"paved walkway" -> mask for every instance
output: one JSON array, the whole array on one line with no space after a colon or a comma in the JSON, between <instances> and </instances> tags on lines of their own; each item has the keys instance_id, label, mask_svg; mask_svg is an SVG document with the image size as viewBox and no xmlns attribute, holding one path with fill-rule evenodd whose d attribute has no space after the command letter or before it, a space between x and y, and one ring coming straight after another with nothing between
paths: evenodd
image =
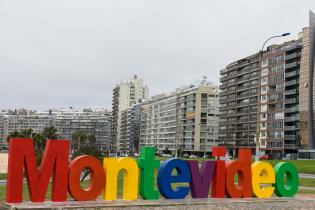
<instances>
[{"instance_id":1,"label":"paved walkway","mask_svg":"<svg viewBox=\"0 0 315 210\"><path fill-rule=\"evenodd\" d=\"M299 173L299 177L306 178L311 178L315 179L315 174Z\"/></svg>"},{"instance_id":2,"label":"paved walkway","mask_svg":"<svg viewBox=\"0 0 315 210\"><path fill-rule=\"evenodd\" d=\"M257 210L262 209L262 210L275 209L279 210L302 209L315 209L315 200L313 196L299 196L295 198L281 198L275 197L268 199L247 198L245 199L216 199L212 198L208 199L194 199L172 200L167 200L147 201L143 200L131 201L124 201L120 200L113 202L106 201L80 202L69 201L65 203L60 203L46 202L42 204L38 204L26 202L22 204L14 205L4 205L2 209L27 210L33 209L42 210L46 209L61 210L79 209L86 210L102 209L109 210L116 210L120 209L129 210L143 209L150 210L175 210L179 209L192 210L217 209L221 210L232 209L253 209Z\"/></svg>"}]
</instances>

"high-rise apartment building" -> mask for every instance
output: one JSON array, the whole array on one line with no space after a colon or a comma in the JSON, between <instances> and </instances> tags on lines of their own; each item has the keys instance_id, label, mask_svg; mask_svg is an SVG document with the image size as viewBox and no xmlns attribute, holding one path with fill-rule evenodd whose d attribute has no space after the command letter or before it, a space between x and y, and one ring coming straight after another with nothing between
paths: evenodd
<instances>
[{"instance_id":1,"label":"high-rise apartment building","mask_svg":"<svg viewBox=\"0 0 315 210\"><path fill-rule=\"evenodd\" d=\"M301 136L301 142L302 146L306 149L315 149L315 141L314 137L315 131L315 103L314 99L315 89L315 77L314 73L315 57L315 15L310 10L309 19L309 27L303 29L303 30L300 34L300 38L302 39L302 43L303 47L301 57L301 64L299 84L300 84L299 95L299 110L300 114Z\"/></svg>"},{"instance_id":2,"label":"high-rise apartment building","mask_svg":"<svg viewBox=\"0 0 315 210\"><path fill-rule=\"evenodd\" d=\"M125 82L121 82L121 83L116 85L116 86L113 90L112 113L112 120L113 118L112 127L112 133L111 152L124 152L125 148L124 144L123 144L126 140L122 133L126 131L120 129L125 129L121 124L124 119L122 113L133 105L139 102L144 99L148 99L148 88L144 85L143 80L139 78L135 75L133 78Z\"/></svg>"},{"instance_id":3,"label":"high-rise apartment building","mask_svg":"<svg viewBox=\"0 0 315 210\"><path fill-rule=\"evenodd\" d=\"M266 51L246 57L230 64L224 69L220 71L221 76L220 81L221 96L220 101L221 105L220 130L220 145L226 146L234 152L237 148L244 147L255 149L256 140L255 137L259 137L259 146L260 150L275 157L280 157L285 154L290 153L296 153L298 149L303 148L314 149L314 140L313 135L315 126L314 117L315 104L313 101L314 89L314 59L315 37L315 15L310 12L310 26L304 29L299 35L299 39L277 45L268 46Z\"/></svg>"},{"instance_id":4,"label":"high-rise apartment building","mask_svg":"<svg viewBox=\"0 0 315 210\"><path fill-rule=\"evenodd\" d=\"M260 126L259 144L260 150L279 158L284 153L291 153L299 147L300 138L299 111L299 74L301 54L302 44L300 40L288 42L279 45L270 45L267 50L262 56L261 71L260 114Z\"/></svg>"},{"instance_id":5,"label":"high-rise apartment building","mask_svg":"<svg viewBox=\"0 0 315 210\"><path fill-rule=\"evenodd\" d=\"M212 147L216 146L218 142L219 99L219 91L218 87L205 80L177 90L169 94L164 94L152 97L150 100L141 103L140 146L155 146L160 153L167 150L174 152L179 150L186 153L211 152Z\"/></svg>"},{"instance_id":6,"label":"high-rise apartment building","mask_svg":"<svg viewBox=\"0 0 315 210\"><path fill-rule=\"evenodd\" d=\"M220 87L221 91L220 96L220 129L219 144L226 147L231 150L239 148L255 148L255 141L257 120L259 89L259 64L260 54L255 54L239 60L230 64L224 69L220 71L221 77L220 79L221 83Z\"/></svg>"},{"instance_id":7,"label":"high-rise apartment building","mask_svg":"<svg viewBox=\"0 0 315 210\"><path fill-rule=\"evenodd\" d=\"M134 105L133 105L127 109L122 112L121 122L120 126L121 134L121 140L119 143L119 147L122 154L126 154L126 155L130 154L132 155L139 152L139 148L140 128L140 108L141 104L139 103Z\"/></svg>"}]
</instances>

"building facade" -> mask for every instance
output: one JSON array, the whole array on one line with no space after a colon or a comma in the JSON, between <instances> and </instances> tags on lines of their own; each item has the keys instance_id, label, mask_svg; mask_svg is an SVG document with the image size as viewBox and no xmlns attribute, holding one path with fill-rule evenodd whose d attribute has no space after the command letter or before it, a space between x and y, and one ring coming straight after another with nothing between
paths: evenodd
<instances>
[{"instance_id":1,"label":"building facade","mask_svg":"<svg viewBox=\"0 0 315 210\"><path fill-rule=\"evenodd\" d=\"M117 86L113 89L112 110L112 139L110 147L112 153L120 153L125 152L125 146L123 142L127 141L126 140L124 134L125 131L120 129L124 129L126 128L120 124L124 122L127 113L122 113L133 105L143 100L148 98L148 88L144 85L143 80L139 78L135 75L133 78L125 82L120 82L122 83L115 85Z\"/></svg>"},{"instance_id":2,"label":"building facade","mask_svg":"<svg viewBox=\"0 0 315 210\"><path fill-rule=\"evenodd\" d=\"M95 135L96 139L96 144L101 150L105 152L109 151L110 147L111 129L111 113L105 109L96 110L86 109L79 111L71 109L61 110L53 113L55 116L54 125L57 130L57 134L59 138L68 139L72 139L73 133L77 132L81 132Z\"/></svg>"},{"instance_id":3,"label":"building facade","mask_svg":"<svg viewBox=\"0 0 315 210\"><path fill-rule=\"evenodd\" d=\"M315 126L314 115L315 104L313 99L314 91L314 73L315 20L315 15L310 11L310 25L299 34L299 39L277 45L268 46L266 51L246 57L230 64L224 69L220 71L221 79L220 92L220 109L221 113L220 117L219 144L227 147L234 152L239 148L252 148L255 152L256 142L256 137L259 137L259 149L265 153L279 158L288 153L297 153L299 148L314 149L314 140L313 135Z\"/></svg>"},{"instance_id":4,"label":"building facade","mask_svg":"<svg viewBox=\"0 0 315 210\"><path fill-rule=\"evenodd\" d=\"M121 123L120 122L121 137L121 141L119 141L119 147L122 155L134 155L135 153L139 153L139 149L140 127L140 106L141 106L138 102L138 104L133 105L127 109L122 112Z\"/></svg>"},{"instance_id":5,"label":"building facade","mask_svg":"<svg viewBox=\"0 0 315 210\"><path fill-rule=\"evenodd\" d=\"M299 98L300 103L299 106L300 115L301 133L301 144L304 149L315 149L315 142L314 138L315 128L315 104L314 100L315 88L314 82L315 78L314 72L315 54L315 15L310 10L309 19L309 27L303 29L303 30L300 34L300 38L302 39L303 47L301 57L300 83Z\"/></svg>"},{"instance_id":6,"label":"building facade","mask_svg":"<svg viewBox=\"0 0 315 210\"><path fill-rule=\"evenodd\" d=\"M216 146L218 142L219 99L219 91L218 87L205 80L177 90L169 94L164 94L152 97L150 100L141 103L140 146L152 146L157 148L158 152L162 153L166 151L171 151L174 153L178 151L185 153L200 153L211 152L212 147Z\"/></svg>"},{"instance_id":7,"label":"building facade","mask_svg":"<svg viewBox=\"0 0 315 210\"><path fill-rule=\"evenodd\" d=\"M220 113L219 145L227 147L231 152L238 148L250 148L254 149L256 144L255 141L257 120L259 89L259 64L260 54L258 53L253 55L229 64L226 68L220 71L221 76L220 81L221 81L220 90Z\"/></svg>"},{"instance_id":8,"label":"building facade","mask_svg":"<svg viewBox=\"0 0 315 210\"><path fill-rule=\"evenodd\" d=\"M31 128L34 133L41 133L45 127L54 126L57 130L58 139L66 139L71 140L74 132L80 131L89 134L95 134L97 146L101 148L102 151L107 151L109 150L111 126L111 113L106 110L96 110L86 109L82 111L78 111L71 108L70 109L54 110L39 112L22 110L24 111L9 111L5 112L0 115L0 139L3 145L6 145L8 135L15 130L18 131Z\"/></svg>"},{"instance_id":9,"label":"building facade","mask_svg":"<svg viewBox=\"0 0 315 210\"><path fill-rule=\"evenodd\" d=\"M259 144L260 149L266 153L274 156L280 158L283 153L292 153L300 147L300 136L299 113L299 77L301 54L302 44L301 40L293 41L284 43L280 45L273 45L268 47L267 51L262 54L261 72L260 113L260 126Z\"/></svg>"}]
</instances>

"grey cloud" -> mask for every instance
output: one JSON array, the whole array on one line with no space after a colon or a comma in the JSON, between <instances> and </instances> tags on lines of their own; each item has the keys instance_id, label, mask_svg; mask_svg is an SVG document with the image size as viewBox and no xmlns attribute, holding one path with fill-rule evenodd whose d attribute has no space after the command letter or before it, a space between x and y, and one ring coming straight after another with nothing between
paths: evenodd
<instances>
[{"instance_id":1,"label":"grey cloud","mask_svg":"<svg viewBox=\"0 0 315 210\"><path fill-rule=\"evenodd\" d=\"M61 1L24 1L0 0L0 74L0 108L12 108L21 107L45 109L47 108L73 106L80 108L85 107L111 107L112 89L116 83L137 74L145 80L152 94L167 92L177 87L191 82L204 75L218 84L219 80L219 70L232 61L259 50L262 43L268 36L288 31L292 33L286 40L296 38L298 33L307 23L308 9L315 9L314 1L281 0L275 1L271 0L205 1L180 0L168 1L164 0L156 1L143 0L121 1L114 0L102 1L73 0ZM275 40L276 44L284 40Z\"/></svg>"}]
</instances>

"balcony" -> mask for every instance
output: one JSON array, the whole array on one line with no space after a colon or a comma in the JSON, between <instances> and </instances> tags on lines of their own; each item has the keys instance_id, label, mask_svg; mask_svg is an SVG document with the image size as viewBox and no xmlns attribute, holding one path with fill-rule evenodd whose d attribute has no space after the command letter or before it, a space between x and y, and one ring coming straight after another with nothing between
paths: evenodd
<instances>
[{"instance_id":1,"label":"balcony","mask_svg":"<svg viewBox=\"0 0 315 210\"><path fill-rule=\"evenodd\" d=\"M299 111L298 107L292 107L290 108L285 108L285 112L287 113L298 112Z\"/></svg>"},{"instance_id":2,"label":"balcony","mask_svg":"<svg viewBox=\"0 0 315 210\"><path fill-rule=\"evenodd\" d=\"M285 68L288 69L298 67L300 66L300 62L296 62L298 61L294 62L293 62L285 65Z\"/></svg>"},{"instance_id":3,"label":"balcony","mask_svg":"<svg viewBox=\"0 0 315 210\"><path fill-rule=\"evenodd\" d=\"M285 117L285 122L299 121L297 120L299 120L299 116L294 116L292 117Z\"/></svg>"},{"instance_id":4,"label":"balcony","mask_svg":"<svg viewBox=\"0 0 315 210\"><path fill-rule=\"evenodd\" d=\"M299 130L299 128L295 126L285 126L285 131L290 131Z\"/></svg>"},{"instance_id":5,"label":"balcony","mask_svg":"<svg viewBox=\"0 0 315 210\"><path fill-rule=\"evenodd\" d=\"M226 69L222 69L221 71L220 69L220 74L228 73L227 72L227 70Z\"/></svg>"},{"instance_id":6,"label":"balcony","mask_svg":"<svg viewBox=\"0 0 315 210\"><path fill-rule=\"evenodd\" d=\"M227 80L228 77L227 76L223 76L220 78L220 82L222 82L226 80Z\"/></svg>"},{"instance_id":7,"label":"balcony","mask_svg":"<svg viewBox=\"0 0 315 210\"><path fill-rule=\"evenodd\" d=\"M296 103L299 101L295 98L290 98L292 99L285 99L285 103L287 104Z\"/></svg>"},{"instance_id":8,"label":"balcony","mask_svg":"<svg viewBox=\"0 0 315 210\"><path fill-rule=\"evenodd\" d=\"M247 86L240 86L236 88L239 90L248 89L250 86L249 85Z\"/></svg>"},{"instance_id":9,"label":"balcony","mask_svg":"<svg viewBox=\"0 0 315 210\"><path fill-rule=\"evenodd\" d=\"M285 82L285 86L290 86L298 84L299 83L295 80L291 80L293 81L289 81Z\"/></svg>"},{"instance_id":10,"label":"balcony","mask_svg":"<svg viewBox=\"0 0 315 210\"><path fill-rule=\"evenodd\" d=\"M247 81L251 78L249 77L241 77L243 78L239 78L237 81L237 83L243 82L246 81Z\"/></svg>"},{"instance_id":11,"label":"balcony","mask_svg":"<svg viewBox=\"0 0 315 210\"><path fill-rule=\"evenodd\" d=\"M296 140L297 136L295 135L285 135L284 138L286 140Z\"/></svg>"},{"instance_id":12,"label":"balcony","mask_svg":"<svg viewBox=\"0 0 315 210\"><path fill-rule=\"evenodd\" d=\"M284 149L290 149L293 148L291 149L296 148L298 147L294 144L284 144Z\"/></svg>"},{"instance_id":13,"label":"balcony","mask_svg":"<svg viewBox=\"0 0 315 210\"><path fill-rule=\"evenodd\" d=\"M288 60L302 56L301 55L301 53L299 52L295 52L297 53L293 53L285 56L285 60Z\"/></svg>"},{"instance_id":14,"label":"balcony","mask_svg":"<svg viewBox=\"0 0 315 210\"><path fill-rule=\"evenodd\" d=\"M296 76L298 75L298 72L297 71L293 71L291 72L285 73L285 78Z\"/></svg>"},{"instance_id":15,"label":"balcony","mask_svg":"<svg viewBox=\"0 0 315 210\"><path fill-rule=\"evenodd\" d=\"M293 90L287 90L285 91L285 95L289 95L296 94L299 92L295 89L291 89Z\"/></svg>"}]
</instances>

